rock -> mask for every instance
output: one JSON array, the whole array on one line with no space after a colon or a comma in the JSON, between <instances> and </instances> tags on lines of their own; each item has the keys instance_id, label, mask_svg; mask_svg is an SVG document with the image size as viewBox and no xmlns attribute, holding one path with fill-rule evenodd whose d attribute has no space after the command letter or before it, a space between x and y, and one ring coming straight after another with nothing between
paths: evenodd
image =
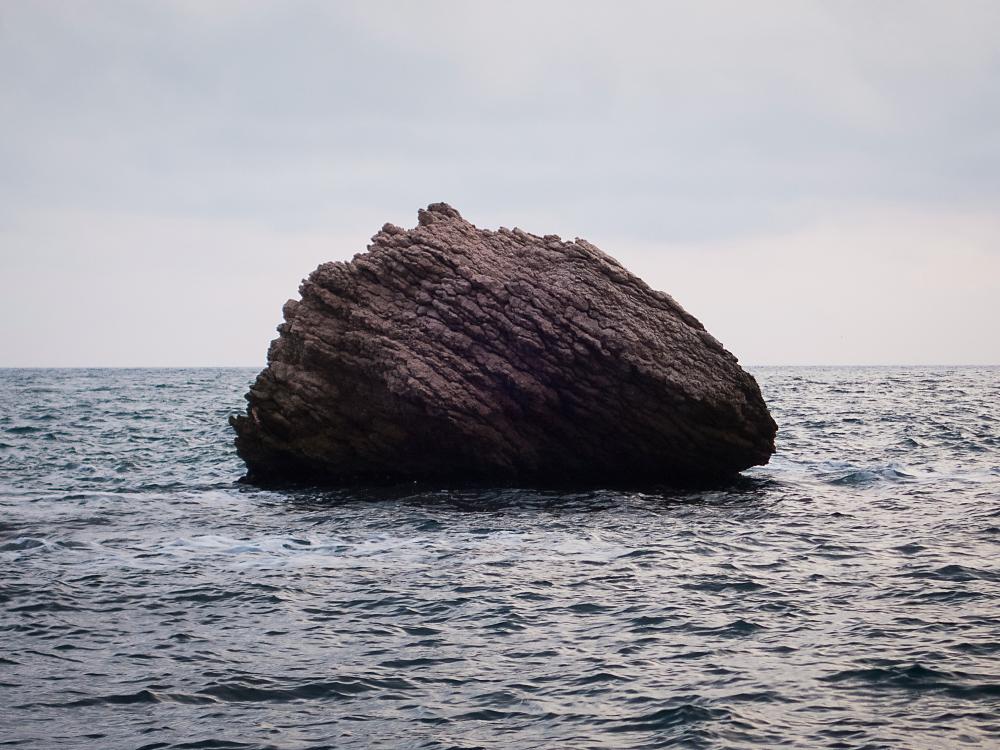
<instances>
[{"instance_id":1,"label":"rock","mask_svg":"<svg viewBox=\"0 0 1000 750\"><path fill-rule=\"evenodd\" d=\"M414 479L552 483L638 483L728 477L752 465L766 463L773 452L776 429L756 383L729 352L667 294L655 291L589 242L529 234L517 229L479 230L451 207L439 202L418 213L419 226L408 231L386 223L363 255L319 266L300 287L301 301L289 300L263 370L249 391L247 415L232 418L238 454L246 461L250 482L297 480L325 483Z\"/></svg>"}]
</instances>

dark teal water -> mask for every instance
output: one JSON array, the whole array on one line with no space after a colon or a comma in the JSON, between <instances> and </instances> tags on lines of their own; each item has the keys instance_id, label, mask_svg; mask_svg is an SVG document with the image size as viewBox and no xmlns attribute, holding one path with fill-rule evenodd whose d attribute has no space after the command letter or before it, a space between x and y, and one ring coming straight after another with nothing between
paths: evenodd
<instances>
[{"instance_id":1,"label":"dark teal water","mask_svg":"<svg viewBox=\"0 0 1000 750\"><path fill-rule=\"evenodd\" d=\"M554 492L406 487L369 492L262 491L235 483L241 472L225 417L242 408L251 370L0 370L0 745L30 748L1000 748L1000 369L803 369L755 370L779 426L779 451L771 464L713 491Z\"/></svg>"}]
</instances>

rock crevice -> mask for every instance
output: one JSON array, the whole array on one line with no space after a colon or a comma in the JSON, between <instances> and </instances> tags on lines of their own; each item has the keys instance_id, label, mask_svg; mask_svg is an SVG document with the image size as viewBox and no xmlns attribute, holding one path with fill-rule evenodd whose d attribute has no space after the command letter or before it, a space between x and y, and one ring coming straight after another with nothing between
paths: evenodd
<instances>
[{"instance_id":1,"label":"rock crevice","mask_svg":"<svg viewBox=\"0 0 1000 750\"><path fill-rule=\"evenodd\" d=\"M330 483L401 479L468 479L527 482L641 482L723 477L769 460L776 429L755 381L702 325L666 294L654 290L592 244L514 230L479 230L446 203L418 211L418 226L408 231L387 223L373 238L367 252L348 262L323 263L301 284L301 300L288 300L266 367L248 392L248 414L233 418L238 452L246 462L250 481L300 480Z\"/></svg>"}]
</instances>

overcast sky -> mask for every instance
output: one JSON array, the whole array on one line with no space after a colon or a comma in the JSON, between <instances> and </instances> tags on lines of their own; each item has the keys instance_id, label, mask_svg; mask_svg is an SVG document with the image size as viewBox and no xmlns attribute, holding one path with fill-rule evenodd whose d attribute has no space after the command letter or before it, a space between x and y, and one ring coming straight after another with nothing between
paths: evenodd
<instances>
[{"instance_id":1,"label":"overcast sky","mask_svg":"<svg viewBox=\"0 0 1000 750\"><path fill-rule=\"evenodd\" d=\"M413 227L418 207L444 199L477 225L586 237L682 304L746 364L1000 363L1000 2L764 2L206 2L56 2L3 0L0 20L0 366L262 365L284 302L319 262L355 255L385 221Z\"/></svg>"}]
</instances>

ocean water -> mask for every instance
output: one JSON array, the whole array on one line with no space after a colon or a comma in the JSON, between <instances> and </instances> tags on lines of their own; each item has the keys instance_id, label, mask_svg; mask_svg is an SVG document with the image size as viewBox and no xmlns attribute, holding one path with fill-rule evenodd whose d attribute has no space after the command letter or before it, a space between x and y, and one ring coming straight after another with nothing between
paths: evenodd
<instances>
[{"instance_id":1,"label":"ocean water","mask_svg":"<svg viewBox=\"0 0 1000 750\"><path fill-rule=\"evenodd\" d=\"M729 485L709 489L571 492L410 486L352 491L266 491L243 485L225 417L240 410L253 370L0 370L0 746L32 748L1000 748L1000 370L987 368L754 369L780 428L775 458Z\"/></svg>"}]
</instances>

